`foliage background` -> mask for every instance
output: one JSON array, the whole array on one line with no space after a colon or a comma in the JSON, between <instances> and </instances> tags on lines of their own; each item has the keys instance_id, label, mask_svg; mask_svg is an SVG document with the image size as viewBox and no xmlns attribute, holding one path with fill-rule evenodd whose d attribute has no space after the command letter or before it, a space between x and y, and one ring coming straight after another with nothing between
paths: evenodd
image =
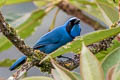
<instances>
[{"instance_id":1,"label":"foliage background","mask_svg":"<svg viewBox=\"0 0 120 80\"><path fill-rule=\"evenodd\" d=\"M37 8L33 3L21 3L23 4L19 4L13 5L5 6L1 9L3 14L7 19L11 25L15 26L21 24L21 22L27 18L27 17L32 11L33 10ZM47 32L51 23L55 12L57 8L55 9L54 9L46 16L44 18L41 25L37 27L34 33L29 37L25 39L25 41L28 45L32 47L34 44L39 38L41 36ZM13 59L17 59L24 54L20 53L20 51L18 51L14 46L9 49L0 53L0 61L5 59L8 58ZM60 10L57 16L57 17L56 21L55 26L59 26L63 24L64 24L64 22L70 18L71 17L73 17L68 15L67 14ZM0 70L0 77L8 78L13 72L11 73L12 72L8 70L8 67L1 67ZM93 28L89 27L89 25L85 24L82 20L81 23L82 27L83 25L81 35L94 31ZM44 73L44 74L40 72L37 68L33 67L35 68L30 69L28 72L28 76L31 76L36 75L34 76L41 75L48 75ZM74 70L79 72L79 69L77 70L78 69ZM73 54L69 55L72 56L72 55ZM24 16L25 15L27 16ZM25 17L22 17L23 16Z\"/></svg>"},{"instance_id":2,"label":"foliage background","mask_svg":"<svg viewBox=\"0 0 120 80\"><path fill-rule=\"evenodd\" d=\"M101 68L100 70L100 65L97 60L91 52L94 53L99 53L95 55L97 56L97 58L101 61L104 72L105 74L107 71L109 66L110 67L114 65L112 64L116 64L119 60L120 59L118 55L119 55L120 47L119 49L120 43L116 41L118 40L114 40L113 43L110 48L108 48L111 40L103 40L103 39L116 35L120 32L120 27L114 28L112 27L116 27L117 23L111 27L111 25L118 21L118 17L120 19L120 15L118 16L118 0L117 3L113 3L113 1L107 0L69 0L69 2L73 5L68 4L67 2L65 3L64 1L59 3L57 6L62 9L69 14L79 17L82 20L91 25L96 29L99 27L104 28L98 23L106 23L102 25L108 26L106 27L110 29L105 30L101 30L84 35L83 34L90 31L93 31L93 29L89 29L88 25L84 24L85 23L81 21L82 29L82 34L81 32L82 37L78 37L72 42L60 48L54 52L46 57L41 61L43 61L47 58L49 58L51 54L53 56L52 57L58 56L67 52L72 51L79 54L82 46L82 42L84 41L85 45L93 44L94 43L101 40L103 41L98 43L99 47L95 47L98 45L93 45L94 49L90 51L84 46L81 53L82 53L80 57L80 66L82 66L80 69L81 75L83 78L87 78L93 80L93 78L96 80L97 76L103 80L103 73ZM25 5L27 4L22 4L16 5L24 8L19 8L14 5L11 6L12 10L10 10L10 6L8 6L2 8L2 11L4 15L7 22L13 26L18 26L20 27L16 28L18 33L21 37L22 38L26 38L25 41L28 45L32 47L33 45L39 37L47 32L52 22L53 16L54 16L57 9L55 8L48 14L46 13L50 12L45 9L46 10L41 10L39 9L31 14L31 10L37 9L34 4L30 3L26 3L28 4L32 4L28 6ZM1 58L0 62L0 66L4 66L8 67L13 63L9 63L10 59L16 59L19 55L23 55L18 52L15 47L13 47L8 50L5 48L9 48L11 44L10 43L9 44L7 39L1 35L0 36L0 51L7 50L0 54ZM55 26L58 26L64 24L64 23L67 19L71 17L67 15L63 12L61 10L57 16L57 21ZM63 70L65 70L53 61L52 62L52 63L55 68L56 65L56 69L60 75L64 76L63 80L68 80L67 74L63 75L64 71L62 72L58 69L60 68ZM34 74L35 76L40 75L40 71L36 69L34 71L36 73L33 73L33 68L28 72L29 77L30 76ZM119 66L113 66L114 71L112 77L116 78L117 73L119 76L120 72L118 74L117 72L118 68L120 71ZM9 31L12 32L11 34L9 33L4 29L2 29L2 32L6 32L5 35L9 35L9 40L13 33L13 31ZM40 3L36 3L37 5L45 7L45 3L41 0ZM7 3L4 4L9 4L13 1L17 2L19 1L12 0L7 0ZM6 74L8 75L4 77L10 76L4 71L0 73L3 75ZM1 27L9 29L9 27L5 27L5 25L4 24L0 26ZM35 6L33 8L29 10L27 7L31 6ZM12 40L16 44L15 42L18 41L14 38L12 38ZM72 79L76 80L74 75L73 77L72 75ZM46 15L42 21L42 19L45 14L47 14L47 17ZM86 74L90 72L93 74L86 75ZM38 25L41 24L40 26L36 28L36 25ZM13 13L8 13L8 11L13 11L11 12ZM56 74L56 71L53 71L53 75L54 73ZM4 2L5 0L0 1L2 5L2 1ZM57 1L52 1L51 4ZM87 15L92 18L89 18L85 15ZM2 20L1 21L2 23L6 23ZM58 75L54 75L52 76L57 77ZM24 22L23 24L19 26L22 22ZM28 35L32 35L29 38ZM21 48L21 46L17 46L17 47ZM93 52L96 51L97 48L98 52ZM109 76L112 73L108 73ZM33 53L32 49L30 52ZM1 60L6 60L2 62ZM17 11L19 12L17 14L16 10ZM111 54L109 56L108 52L109 53ZM119 9L120 11L120 7L119 5ZM22 44L18 44L16 45L20 45ZM79 71L78 69L75 71ZM11 71L7 71L8 73ZM8 7L8 10L7 11L7 7ZM72 74L71 72L68 73ZM25 11L25 12L22 11L26 10ZM71 12L74 11L74 13ZM28 19L27 20L27 21L24 20ZM25 47L24 44L23 47ZM104 56L108 55L107 56L107 57ZM100 60L104 59L103 60L103 61ZM8 69L9 68L5 69L8 70ZM70 74L69 77L71 77ZM68 5L63 5L66 4ZM83 12L80 11L82 10ZM120 36L116 36L119 37L120 37ZM89 48L90 50L90 45ZM86 63L88 64L83 64Z\"/></svg>"}]
</instances>

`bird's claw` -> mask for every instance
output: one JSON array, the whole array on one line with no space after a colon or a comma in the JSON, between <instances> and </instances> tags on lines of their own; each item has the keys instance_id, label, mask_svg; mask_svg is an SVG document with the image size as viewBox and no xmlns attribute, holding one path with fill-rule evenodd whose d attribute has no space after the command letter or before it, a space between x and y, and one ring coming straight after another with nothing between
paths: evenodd
<instances>
[{"instance_id":1,"label":"bird's claw","mask_svg":"<svg viewBox=\"0 0 120 80\"><path fill-rule=\"evenodd\" d=\"M64 58L70 60L74 60L71 58L67 57L60 55L62 56L58 56L58 58Z\"/></svg>"}]
</instances>

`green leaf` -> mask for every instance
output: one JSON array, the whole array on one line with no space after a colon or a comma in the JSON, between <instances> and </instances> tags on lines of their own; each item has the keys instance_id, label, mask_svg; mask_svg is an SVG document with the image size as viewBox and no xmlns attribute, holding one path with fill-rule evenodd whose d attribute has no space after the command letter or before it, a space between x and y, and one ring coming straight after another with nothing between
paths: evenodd
<instances>
[{"instance_id":1,"label":"green leaf","mask_svg":"<svg viewBox=\"0 0 120 80\"><path fill-rule=\"evenodd\" d=\"M69 2L76 6L78 2L79 6L82 5L86 6L87 5L96 6L96 3L94 1L84 0L69 0Z\"/></svg>"},{"instance_id":2,"label":"green leaf","mask_svg":"<svg viewBox=\"0 0 120 80\"><path fill-rule=\"evenodd\" d=\"M4 36L0 36L0 52L1 52L11 47L12 46L12 42L11 44L10 41Z\"/></svg>"},{"instance_id":3,"label":"green leaf","mask_svg":"<svg viewBox=\"0 0 120 80\"><path fill-rule=\"evenodd\" d=\"M120 80L120 63L117 64L114 64L116 65L112 66L113 67L109 69L107 73L106 80Z\"/></svg>"},{"instance_id":4,"label":"green leaf","mask_svg":"<svg viewBox=\"0 0 120 80\"><path fill-rule=\"evenodd\" d=\"M84 11L90 15L92 15L89 17L93 16L98 19L102 21L106 24L106 20L104 18L103 14L101 12L100 8L98 8L96 2L95 4L95 0L92 1L88 0L70 0L70 4L71 3L78 8L79 8ZM118 12L116 8L113 3L111 5L111 2L114 2L111 0L97 0L99 1L96 1L100 3L104 5L100 7L102 7L102 11L103 9L105 13L108 17L108 18L112 19L112 20L114 23L117 19L118 21ZM98 24L96 23L95 23L96 25ZM112 13L109 13L110 12Z\"/></svg>"},{"instance_id":5,"label":"green leaf","mask_svg":"<svg viewBox=\"0 0 120 80\"><path fill-rule=\"evenodd\" d=\"M52 71L53 76L55 80L62 80L58 72L54 69ZM77 80L82 80L81 75L80 77L80 73L75 72L71 72L79 79Z\"/></svg>"},{"instance_id":6,"label":"green leaf","mask_svg":"<svg viewBox=\"0 0 120 80\"><path fill-rule=\"evenodd\" d=\"M120 70L116 75L115 79L113 80L120 80Z\"/></svg>"},{"instance_id":7,"label":"green leaf","mask_svg":"<svg viewBox=\"0 0 120 80\"><path fill-rule=\"evenodd\" d=\"M16 29L18 30L18 34L19 34L21 38L25 38L33 33L31 32L34 31L35 27L36 27L41 24L41 22L43 18L46 14L44 10L39 9L39 10L36 11L32 13L30 17L22 24L18 27Z\"/></svg>"},{"instance_id":8,"label":"green leaf","mask_svg":"<svg viewBox=\"0 0 120 80\"><path fill-rule=\"evenodd\" d=\"M54 30L56 19L57 15L59 12L59 8L57 9L52 22L49 28L49 30L50 32L53 28Z\"/></svg>"},{"instance_id":9,"label":"green leaf","mask_svg":"<svg viewBox=\"0 0 120 80\"><path fill-rule=\"evenodd\" d=\"M33 0L0 0L0 5L1 3L0 7L2 5L9 5L21 3L30 2L35 1Z\"/></svg>"},{"instance_id":10,"label":"green leaf","mask_svg":"<svg viewBox=\"0 0 120 80\"><path fill-rule=\"evenodd\" d=\"M105 21L102 15L95 2L94 1L82 0L72 0L72 2L70 1L72 4L78 8L91 16L93 16L98 19L104 22ZM94 23L97 25L99 23Z\"/></svg>"},{"instance_id":11,"label":"green leaf","mask_svg":"<svg viewBox=\"0 0 120 80\"><path fill-rule=\"evenodd\" d=\"M17 27L18 27L26 21L31 15L31 13L29 13L25 14L24 16L22 16L19 18L15 20L10 23L11 26L16 28ZM12 15L7 15L10 16Z\"/></svg>"},{"instance_id":12,"label":"green leaf","mask_svg":"<svg viewBox=\"0 0 120 80\"><path fill-rule=\"evenodd\" d=\"M110 26L117 21L118 21L119 15L118 16L118 12L114 7L110 7L112 6L104 3L100 3L99 1L95 3L97 4L97 5L102 14L104 19L105 19L105 23L109 26Z\"/></svg>"},{"instance_id":13,"label":"green leaf","mask_svg":"<svg viewBox=\"0 0 120 80\"><path fill-rule=\"evenodd\" d=\"M5 1L6 0L0 0L0 6L4 5Z\"/></svg>"},{"instance_id":14,"label":"green leaf","mask_svg":"<svg viewBox=\"0 0 120 80\"><path fill-rule=\"evenodd\" d=\"M113 74L115 70L116 65L113 66L113 67L109 69L107 73L106 80L112 80Z\"/></svg>"},{"instance_id":15,"label":"green leaf","mask_svg":"<svg viewBox=\"0 0 120 80\"><path fill-rule=\"evenodd\" d=\"M97 60L98 58L100 62L101 61L105 58L104 57L117 48L120 47L120 42L116 41L118 40L113 40L112 43L109 48L106 49L108 50L99 51L101 52L97 53L96 54Z\"/></svg>"},{"instance_id":16,"label":"green leaf","mask_svg":"<svg viewBox=\"0 0 120 80\"><path fill-rule=\"evenodd\" d=\"M73 41L69 43L64 46L63 46L50 54L44 58L41 62L49 58L50 57L52 57L53 58L58 56L69 52L80 53L82 44L82 41L84 41L86 45L89 45L93 43L98 42L105 39L110 37L114 35L117 35L120 31L120 27L116 27L116 28L109 29L96 31L97 32L92 32L88 34L82 36L82 38L80 37L75 38L74 41Z\"/></svg>"},{"instance_id":17,"label":"green leaf","mask_svg":"<svg viewBox=\"0 0 120 80\"><path fill-rule=\"evenodd\" d=\"M8 67L12 65L16 60L4 59L6 60L0 61L0 67Z\"/></svg>"},{"instance_id":18,"label":"green leaf","mask_svg":"<svg viewBox=\"0 0 120 80\"><path fill-rule=\"evenodd\" d=\"M51 60L54 67L56 71L53 70L52 73L54 77L57 77L55 79L58 80L58 79L61 80L80 80L77 78L78 77L73 74L73 73L59 65L53 60ZM57 73L57 76L56 75ZM60 78L61 79L59 79L59 78Z\"/></svg>"},{"instance_id":19,"label":"green leaf","mask_svg":"<svg viewBox=\"0 0 120 80\"><path fill-rule=\"evenodd\" d=\"M83 80L82 79L80 75L80 73L74 72L72 73L77 77L78 77L79 80Z\"/></svg>"},{"instance_id":20,"label":"green leaf","mask_svg":"<svg viewBox=\"0 0 120 80\"><path fill-rule=\"evenodd\" d=\"M120 62L120 47L116 49L106 56L102 62L102 66L104 71L104 77L106 77L106 76L108 69L112 68L111 67L119 62Z\"/></svg>"},{"instance_id":21,"label":"green leaf","mask_svg":"<svg viewBox=\"0 0 120 80\"><path fill-rule=\"evenodd\" d=\"M5 1L6 0L0 0L0 6L4 5Z\"/></svg>"},{"instance_id":22,"label":"green leaf","mask_svg":"<svg viewBox=\"0 0 120 80\"><path fill-rule=\"evenodd\" d=\"M6 21L10 24L11 24L17 20L18 20L22 17L25 17L21 14L12 13L8 13L8 14L3 17L5 17L5 21Z\"/></svg>"},{"instance_id":23,"label":"green leaf","mask_svg":"<svg viewBox=\"0 0 120 80\"><path fill-rule=\"evenodd\" d=\"M120 71L116 74L115 79L112 80L120 80Z\"/></svg>"},{"instance_id":24,"label":"green leaf","mask_svg":"<svg viewBox=\"0 0 120 80\"><path fill-rule=\"evenodd\" d=\"M52 74L54 78L54 80L62 80L59 73L56 71L58 70L52 69Z\"/></svg>"},{"instance_id":25,"label":"green leaf","mask_svg":"<svg viewBox=\"0 0 120 80\"><path fill-rule=\"evenodd\" d=\"M53 80L53 79L49 77L39 76L35 76L31 77L28 77L21 80Z\"/></svg>"},{"instance_id":26,"label":"green leaf","mask_svg":"<svg viewBox=\"0 0 120 80\"><path fill-rule=\"evenodd\" d=\"M115 67L114 72L112 76L112 80L120 80L120 63L118 63Z\"/></svg>"},{"instance_id":27,"label":"green leaf","mask_svg":"<svg viewBox=\"0 0 120 80\"><path fill-rule=\"evenodd\" d=\"M101 2L105 2L106 4L106 2L110 4L111 6L118 7L118 4L119 0L115 0L115 3L114 0L100 0Z\"/></svg>"},{"instance_id":28,"label":"green leaf","mask_svg":"<svg viewBox=\"0 0 120 80\"><path fill-rule=\"evenodd\" d=\"M49 3L51 2L48 0L43 0L45 1L39 0L37 1L33 1L34 4L38 7L42 7L48 4Z\"/></svg>"},{"instance_id":29,"label":"green leaf","mask_svg":"<svg viewBox=\"0 0 120 80\"><path fill-rule=\"evenodd\" d=\"M94 55L95 54L93 54L88 50L90 49L86 49L88 48L83 44L83 45L80 57L80 72L83 80L104 80L104 76L103 73L104 75L101 65L97 59Z\"/></svg>"},{"instance_id":30,"label":"green leaf","mask_svg":"<svg viewBox=\"0 0 120 80\"><path fill-rule=\"evenodd\" d=\"M47 13L43 10L39 9L39 10L33 12L30 16L26 21L16 28L17 31L19 36L24 39L31 35L32 33L33 31L34 33L35 28L40 25L43 18ZM11 47L13 45L4 37L0 37L0 52L7 49Z\"/></svg>"}]
</instances>

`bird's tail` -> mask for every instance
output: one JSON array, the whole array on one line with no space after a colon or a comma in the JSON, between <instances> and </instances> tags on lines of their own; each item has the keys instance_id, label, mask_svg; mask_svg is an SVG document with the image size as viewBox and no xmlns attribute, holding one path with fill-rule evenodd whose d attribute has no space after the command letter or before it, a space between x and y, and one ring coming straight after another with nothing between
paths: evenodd
<instances>
[{"instance_id":1,"label":"bird's tail","mask_svg":"<svg viewBox=\"0 0 120 80\"><path fill-rule=\"evenodd\" d=\"M26 61L27 57L25 56L23 56L19 58L9 69L11 71L15 69Z\"/></svg>"}]
</instances>

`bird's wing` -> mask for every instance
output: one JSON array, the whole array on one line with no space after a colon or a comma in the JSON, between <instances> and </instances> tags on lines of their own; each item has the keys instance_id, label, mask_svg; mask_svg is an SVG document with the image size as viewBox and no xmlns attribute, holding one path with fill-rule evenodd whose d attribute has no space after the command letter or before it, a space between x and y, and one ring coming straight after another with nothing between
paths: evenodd
<instances>
[{"instance_id":1,"label":"bird's wing","mask_svg":"<svg viewBox=\"0 0 120 80\"><path fill-rule=\"evenodd\" d=\"M36 49L43 47L50 44L54 44L59 42L61 38L61 36L55 32L50 32L46 34L41 37L34 46L33 48Z\"/></svg>"}]
</instances>

